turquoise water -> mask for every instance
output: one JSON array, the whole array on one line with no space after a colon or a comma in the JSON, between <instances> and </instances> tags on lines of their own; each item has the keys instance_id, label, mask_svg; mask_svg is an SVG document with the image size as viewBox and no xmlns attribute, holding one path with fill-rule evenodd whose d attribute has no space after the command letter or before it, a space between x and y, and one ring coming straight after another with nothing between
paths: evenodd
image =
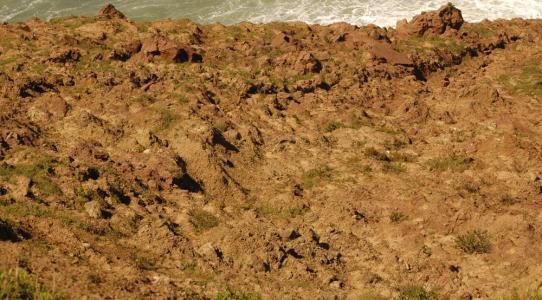
<instances>
[{"instance_id":1,"label":"turquoise water","mask_svg":"<svg viewBox=\"0 0 542 300\"><path fill-rule=\"evenodd\" d=\"M394 25L398 19L409 18L422 11L435 9L449 1L416 0L289 0L143 0L118 0L109 2L115 5L131 19L144 20L188 18L201 23L211 23L216 22L231 24L243 21L260 22L301 20L310 23L327 24L342 21L360 25L371 23L383 26ZM73 15L95 15L101 6L108 2L101 0L0 0L0 21L20 21L36 16L42 19ZM519 17L530 18L542 18L542 0L457 0L452 2L461 9L467 21L476 21L486 18L490 19Z\"/></svg>"}]
</instances>

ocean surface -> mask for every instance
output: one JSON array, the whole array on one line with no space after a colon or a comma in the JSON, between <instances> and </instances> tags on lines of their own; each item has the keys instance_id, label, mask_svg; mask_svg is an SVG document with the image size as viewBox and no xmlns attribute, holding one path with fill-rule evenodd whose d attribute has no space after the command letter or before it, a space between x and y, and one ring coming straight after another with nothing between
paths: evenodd
<instances>
[{"instance_id":1,"label":"ocean surface","mask_svg":"<svg viewBox=\"0 0 542 300\"><path fill-rule=\"evenodd\" d=\"M188 18L200 23L215 23L231 24L248 21L257 23L275 21L304 21L310 23L328 24L342 21L359 25L371 23L383 26L394 26L397 20L411 17L423 11L432 10L443 5L449 1L422 0L111 0L110 2L132 19L137 20L173 19ZM95 15L107 1L101 0L0 0L0 22L22 21L34 16L44 19L74 15ZM527 18L542 18L542 0L456 0L452 3L462 10L466 20L472 22L487 19L522 17Z\"/></svg>"}]
</instances>

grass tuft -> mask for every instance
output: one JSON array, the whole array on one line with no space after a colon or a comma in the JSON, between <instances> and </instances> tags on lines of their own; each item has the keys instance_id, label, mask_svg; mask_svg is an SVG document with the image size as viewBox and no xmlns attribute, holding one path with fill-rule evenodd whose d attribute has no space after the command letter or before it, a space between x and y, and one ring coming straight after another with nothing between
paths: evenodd
<instances>
[{"instance_id":1,"label":"grass tuft","mask_svg":"<svg viewBox=\"0 0 542 300\"><path fill-rule=\"evenodd\" d=\"M202 232L210 229L217 226L219 222L218 218L206 211L201 209L192 209L189 213L189 221L194 227L197 232Z\"/></svg>"},{"instance_id":2,"label":"grass tuft","mask_svg":"<svg viewBox=\"0 0 542 300\"><path fill-rule=\"evenodd\" d=\"M428 161L428 165L431 170L441 172L449 170L451 171L460 172L464 171L469 168L473 160L466 157L453 155L448 157L442 157L434 158Z\"/></svg>"},{"instance_id":3,"label":"grass tuft","mask_svg":"<svg viewBox=\"0 0 542 300\"><path fill-rule=\"evenodd\" d=\"M343 123L335 121L328 123L325 130L327 132L332 132L338 129L345 127L345 125Z\"/></svg>"},{"instance_id":4,"label":"grass tuft","mask_svg":"<svg viewBox=\"0 0 542 300\"><path fill-rule=\"evenodd\" d=\"M458 236L456 240L456 244L460 249L469 254L477 254L490 253L492 246L486 231L474 230L462 235Z\"/></svg>"}]
</instances>

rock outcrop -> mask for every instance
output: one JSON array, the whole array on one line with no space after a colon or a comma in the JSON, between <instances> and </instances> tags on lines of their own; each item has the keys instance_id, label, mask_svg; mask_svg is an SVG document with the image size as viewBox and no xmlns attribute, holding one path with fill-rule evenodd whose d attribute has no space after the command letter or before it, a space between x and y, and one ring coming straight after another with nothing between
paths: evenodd
<instances>
[{"instance_id":1,"label":"rock outcrop","mask_svg":"<svg viewBox=\"0 0 542 300\"><path fill-rule=\"evenodd\" d=\"M422 35L429 34L439 35L444 33L448 30L459 30L464 22L461 11L451 4L449 4L444 6L437 11L431 12L426 12L416 16L409 22L405 20L399 21L396 26L396 29L399 34L424 36Z\"/></svg>"},{"instance_id":2,"label":"rock outcrop","mask_svg":"<svg viewBox=\"0 0 542 300\"><path fill-rule=\"evenodd\" d=\"M110 19L124 19L126 18L124 14L118 10L117 10L115 6L111 4L106 5L100 9L98 16Z\"/></svg>"}]
</instances>

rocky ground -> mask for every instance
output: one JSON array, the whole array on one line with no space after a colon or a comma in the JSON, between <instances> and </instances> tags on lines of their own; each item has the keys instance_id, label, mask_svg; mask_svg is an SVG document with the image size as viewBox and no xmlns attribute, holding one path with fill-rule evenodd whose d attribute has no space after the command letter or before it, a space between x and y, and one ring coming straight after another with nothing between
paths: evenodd
<instances>
[{"instance_id":1,"label":"rocky ground","mask_svg":"<svg viewBox=\"0 0 542 300\"><path fill-rule=\"evenodd\" d=\"M325 26L294 23L203 25L184 20L133 23L112 7L105 7L97 17L76 17L0 25L0 262L2 274L24 273L40 281L40 288L72 298L99 299L497 299L511 296L541 298L542 272L542 20L505 20L464 23L459 10L449 5L440 10L423 14L387 29L374 26L358 27L344 23Z\"/></svg>"}]
</instances>

